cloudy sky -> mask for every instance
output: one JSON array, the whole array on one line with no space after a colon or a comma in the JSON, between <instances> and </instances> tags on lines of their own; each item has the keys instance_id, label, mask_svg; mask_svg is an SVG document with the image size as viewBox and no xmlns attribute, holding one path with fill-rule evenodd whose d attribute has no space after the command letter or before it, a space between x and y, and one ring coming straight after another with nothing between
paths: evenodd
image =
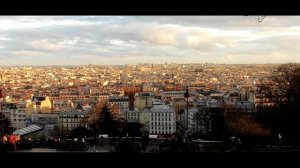
<instances>
[{"instance_id":1,"label":"cloudy sky","mask_svg":"<svg viewBox=\"0 0 300 168\"><path fill-rule=\"evenodd\" d=\"M89 64L106 65L146 63L199 63L203 62L214 63L275 63L300 62L300 16L267 16L263 21L259 23L256 16L0 16L0 66L11 65L85 65Z\"/></svg>"}]
</instances>

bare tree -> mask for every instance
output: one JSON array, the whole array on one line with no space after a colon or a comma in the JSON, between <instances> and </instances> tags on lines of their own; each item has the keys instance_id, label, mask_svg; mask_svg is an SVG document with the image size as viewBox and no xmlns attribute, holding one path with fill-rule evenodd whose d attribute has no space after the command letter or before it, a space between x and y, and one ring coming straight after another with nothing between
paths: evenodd
<instances>
[{"instance_id":1,"label":"bare tree","mask_svg":"<svg viewBox=\"0 0 300 168\"><path fill-rule=\"evenodd\" d=\"M245 116L241 116L239 119L234 122L232 122L228 123L228 127L230 131L231 132L236 135L245 136L268 136L270 133L269 129L264 128L262 125L250 118Z\"/></svg>"},{"instance_id":2,"label":"bare tree","mask_svg":"<svg viewBox=\"0 0 300 168\"><path fill-rule=\"evenodd\" d=\"M195 116L194 120L196 124L196 128L200 128L195 130L197 131L195 132L197 132L205 136L208 136L210 134L211 130L212 123L211 122L211 118L210 109L208 108L199 108L198 112L195 115Z\"/></svg>"},{"instance_id":3,"label":"bare tree","mask_svg":"<svg viewBox=\"0 0 300 168\"><path fill-rule=\"evenodd\" d=\"M269 114L270 117L265 117L268 121L271 116L273 121L269 121L270 125L269 126L273 133L278 135L280 133L284 139L290 140L292 141L296 140L300 140L300 135L297 129L300 125L299 123L300 115L300 64L291 63L285 64L280 65L270 78L270 81L264 83L259 85L259 93L263 93L261 95L268 99L276 105L276 108L272 108L272 110ZM258 111L264 111L264 109L269 107L263 107Z\"/></svg>"},{"instance_id":4,"label":"bare tree","mask_svg":"<svg viewBox=\"0 0 300 168\"><path fill-rule=\"evenodd\" d=\"M273 100L277 102L282 102L284 101L288 103L299 103L300 99L300 64L294 64L290 63L290 64L282 64L274 74L271 79L275 84L276 87L273 90Z\"/></svg>"}]
</instances>

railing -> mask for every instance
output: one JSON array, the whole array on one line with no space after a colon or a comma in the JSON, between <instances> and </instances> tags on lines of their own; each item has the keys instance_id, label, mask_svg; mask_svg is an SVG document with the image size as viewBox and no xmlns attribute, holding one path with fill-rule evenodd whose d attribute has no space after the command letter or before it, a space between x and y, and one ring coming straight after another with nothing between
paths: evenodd
<instances>
[{"instance_id":1,"label":"railing","mask_svg":"<svg viewBox=\"0 0 300 168\"><path fill-rule=\"evenodd\" d=\"M224 143L221 141L207 141L197 140L193 140L190 146L191 150L191 151L196 152L224 152Z\"/></svg>"}]
</instances>

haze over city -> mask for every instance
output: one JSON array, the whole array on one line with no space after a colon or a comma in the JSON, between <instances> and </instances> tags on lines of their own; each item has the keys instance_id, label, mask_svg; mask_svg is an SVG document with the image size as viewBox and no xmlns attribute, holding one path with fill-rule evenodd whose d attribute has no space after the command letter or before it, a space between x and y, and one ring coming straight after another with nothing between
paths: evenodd
<instances>
[{"instance_id":1,"label":"haze over city","mask_svg":"<svg viewBox=\"0 0 300 168\"><path fill-rule=\"evenodd\" d=\"M261 22L257 22L257 16L0 16L0 66L31 65L85 65L89 64L100 65L117 65L147 63L206 63L246 64L253 63L277 63L300 62L299 52L300 36L300 16L268 16Z\"/></svg>"},{"instance_id":2,"label":"haze over city","mask_svg":"<svg viewBox=\"0 0 300 168\"><path fill-rule=\"evenodd\" d=\"M298 56L300 40L300 16L1 16L0 21L0 151L27 152L106 152L161 153L246 153L300 152L300 136L298 128L300 127L300 57Z\"/></svg>"}]
</instances>

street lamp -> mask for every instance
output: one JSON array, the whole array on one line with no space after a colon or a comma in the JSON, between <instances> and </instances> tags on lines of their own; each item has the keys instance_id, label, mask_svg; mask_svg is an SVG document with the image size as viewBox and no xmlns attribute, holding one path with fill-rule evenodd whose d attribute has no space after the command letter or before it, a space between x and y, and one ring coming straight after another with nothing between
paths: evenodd
<instances>
[{"instance_id":1,"label":"street lamp","mask_svg":"<svg viewBox=\"0 0 300 168\"><path fill-rule=\"evenodd\" d=\"M189 132L188 125L188 121L189 115L188 117L189 113L188 111L189 105L188 98L190 97L188 89L188 88L187 86L186 91L184 95L185 99L186 97L187 103L186 102L187 106L186 123L186 135L185 133L186 139L186 148L188 151L189 146L188 141L188 130Z\"/></svg>"},{"instance_id":2,"label":"street lamp","mask_svg":"<svg viewBox=\"0 0 300 168\"><path fill-rule=\"evenodd\" d=\"M0 140L1 144L3 144L4 134L4 126L3 115L2 106L2 102L0 102L1 114L1 142Z\"/></svg>"},{"instance_id":3,"label":"street lamp","mask_svg":"<svg viewBox=\"0 0 300 168\"><path fill-rule=\"evenodd\" d=\"M126 133L126 137L128 137L128 112L126 109L125 114L125 120L126 124L125 127Z\"/></svg>"},{"instance_id":4,"label":"street lamp","mask_svg":"<svg viewBox=\"0 0 300 168\"><path fill-rule=\"evenodd\" d=\"M190 97L188 89L188 86L184 95L184 98L185 96L187 103L186 101L187 106L186 104L187 111L186 122L186 129L188 132L188 117L189 111L188 113L189 103L188 98Z\"/></svg>"},{"instance_id":5,"label":"street lamp","mask_svg":"<svg viewBox=\"0 0 300 168\"><path fill-rule=\"evenodd\" d=\"M2 100L0 103L1 117L1 141L0 139L1 144L3 144L4 134L4 117L2 116L4 116L2 108ZM2 90L0 88L0 98L3 98Z\"/></svg>"}]
</instances>

